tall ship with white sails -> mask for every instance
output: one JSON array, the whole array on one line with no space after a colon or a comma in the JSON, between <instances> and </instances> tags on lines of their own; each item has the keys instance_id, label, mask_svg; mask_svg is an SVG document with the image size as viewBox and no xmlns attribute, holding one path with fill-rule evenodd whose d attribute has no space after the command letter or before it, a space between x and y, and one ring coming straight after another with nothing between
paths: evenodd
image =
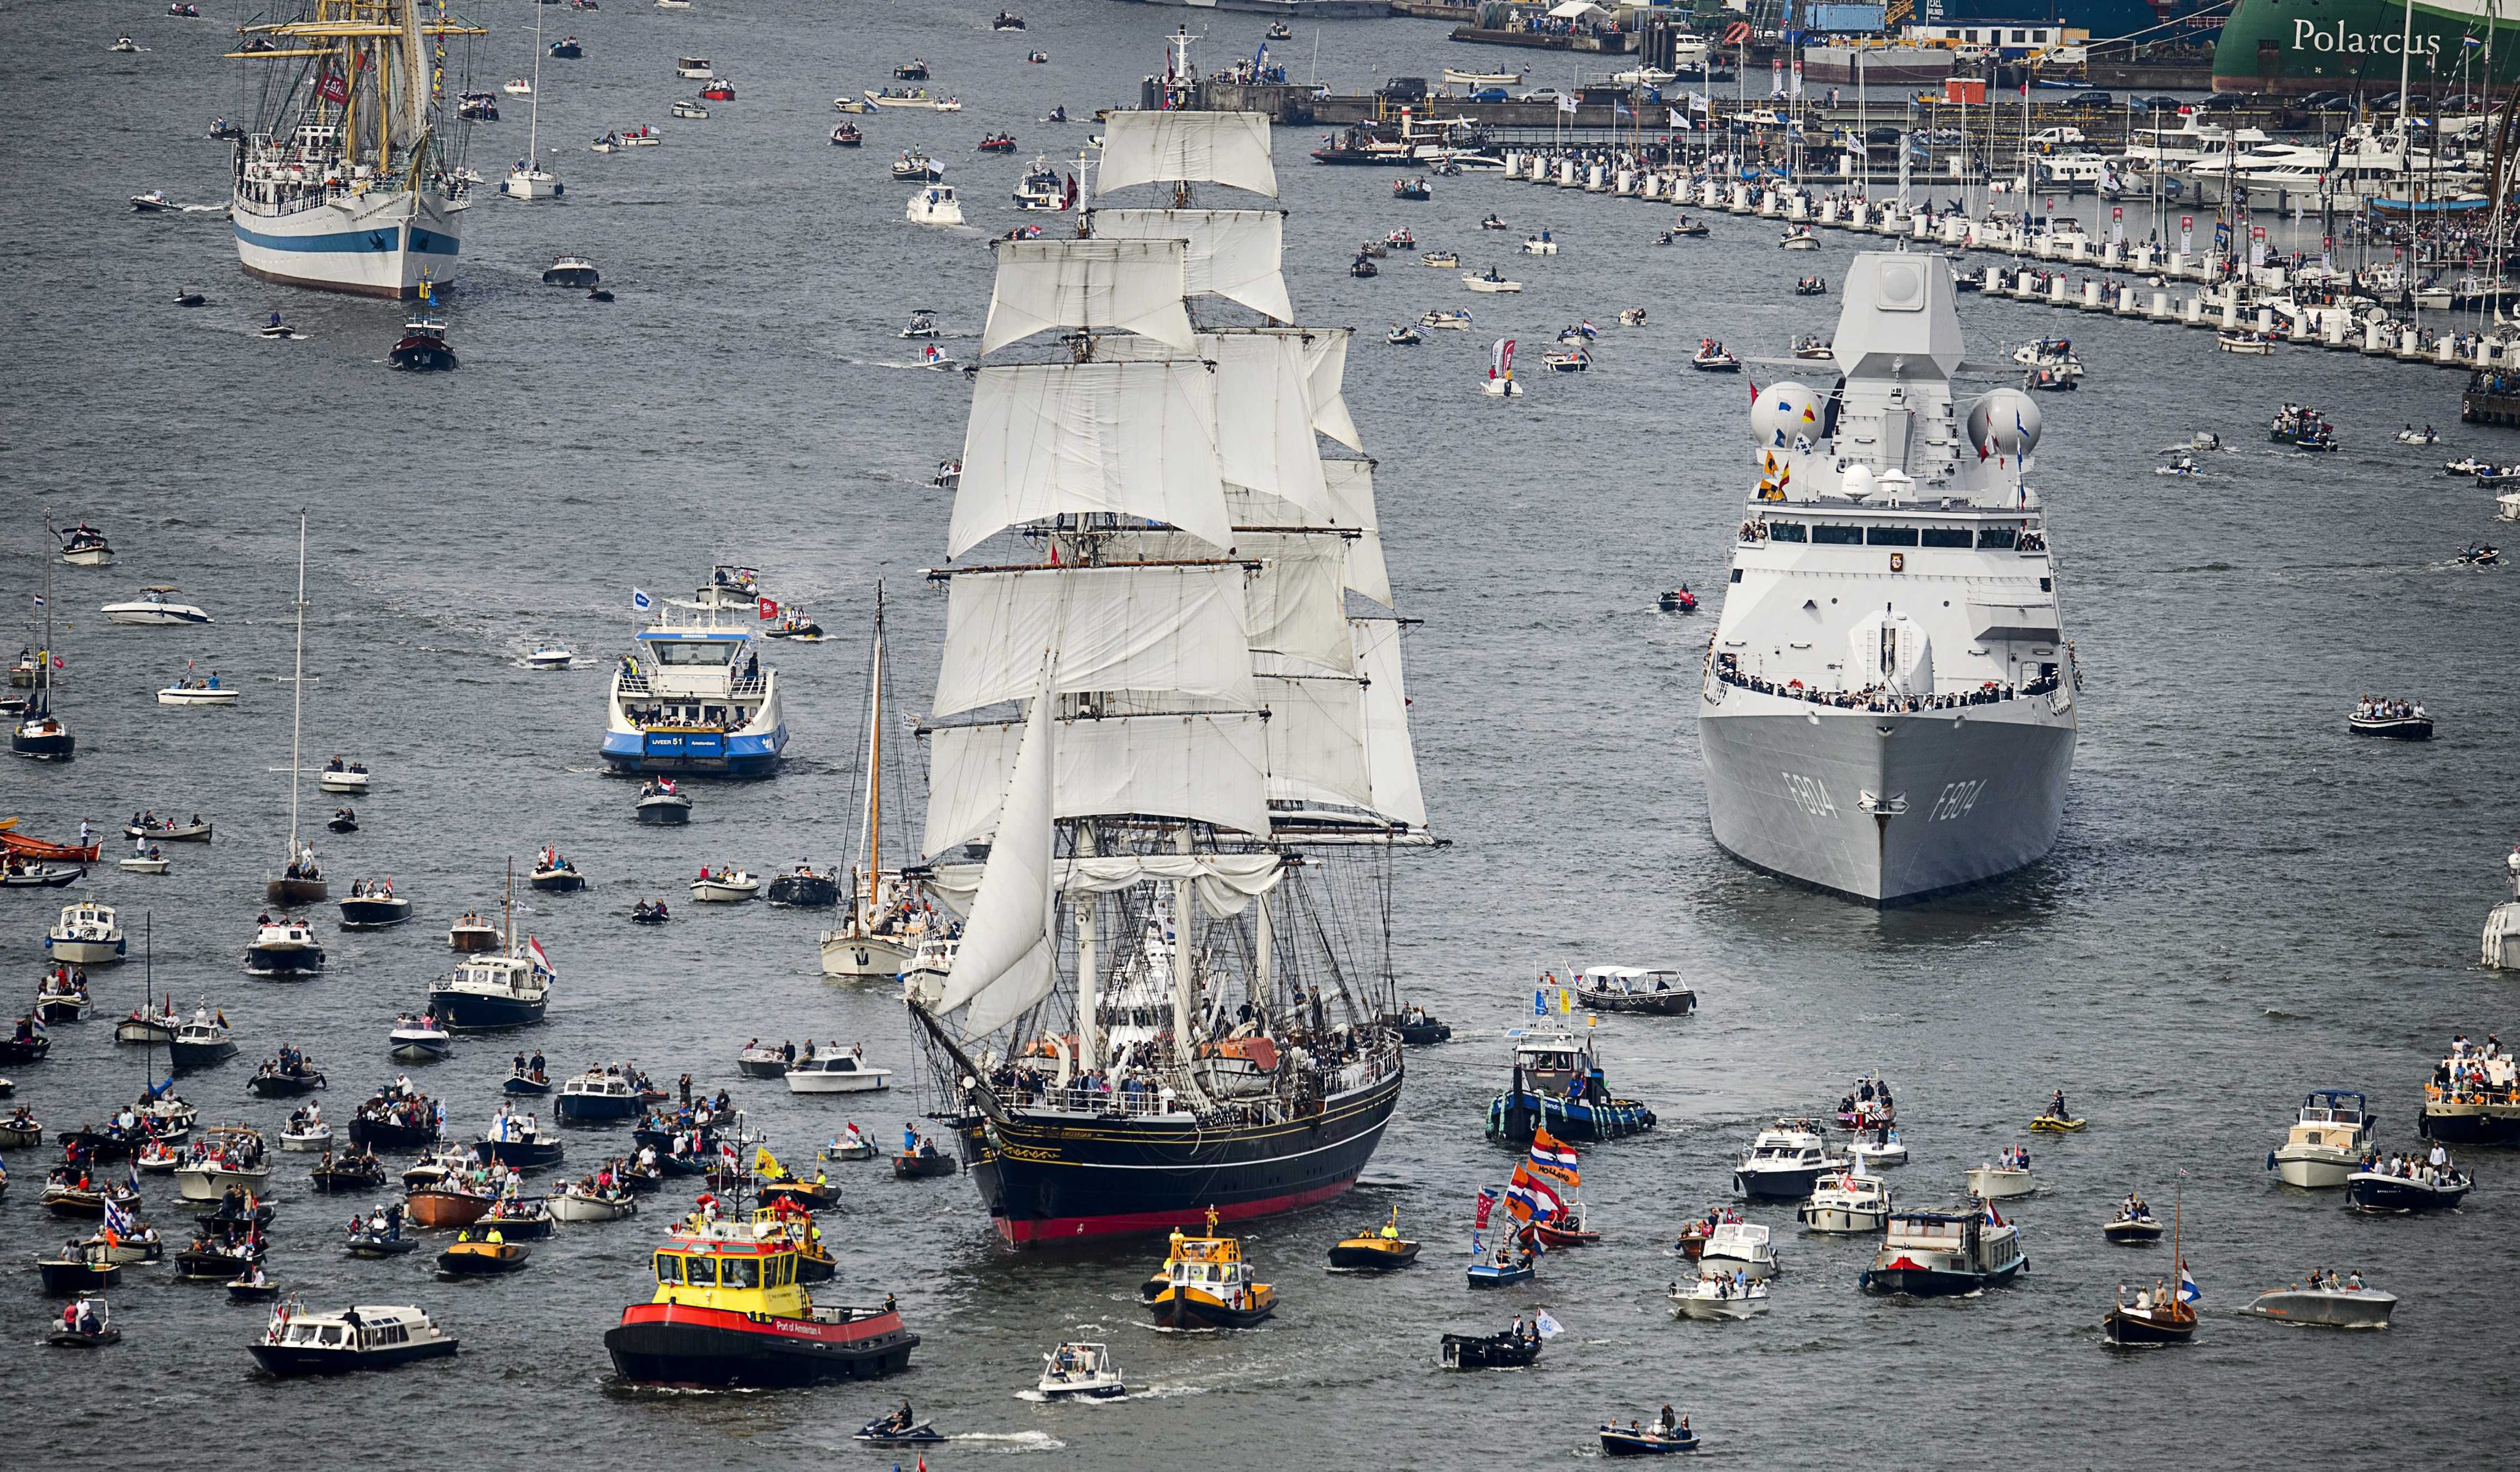
<instances>
[{"instance_id":1,"label":"tall ship with white sails","mask_svg":"<svg viewBox=\"0 0 2520 1472\"><path fill-rule=\"evenodd\" d=\"M1002 1235L1019 1245L1249 1219L1330 1199L1352 1184L1375 1148L1404 1083L1386 928L1394 850L1431 844L1411 740L1395 613L1372 501L1372 472L1341 395L1348 331L1296 327L1279 269L1283 213L1255 207L1278 193L1267 121L1256 114L1116 112L1105 121L1096 198L1075 238L1002 243L947 550L948 624L932 714L922 884L966 928L947 971L909 973L910 1007L961 1151ZM1114 206L1113 197L1148 185L1152 207Z\"/></svg>"},{"instance_id":2,"label":"tall ship with white sails","mask_svg":"<svg viewBox=\"0 0 2520 1472\"><path fill-rule=\"evenodd\" d=\"M1792 380L1763 390L1751 409L1761 475L1736 539L1724 605L1703 667L1698 724L1712 828L1719 845L1759 868L1870 903L1894 904L1986 881L2035 863L2055 844L2076 741L2078 673L2063 631L2044 504L2024 480L2042 429L2040 410L2021 391L2001 387L1959 405L1951 386L1964 356L1950 267L1940 255L1865 253L1850 267L1833 346L1839 380L1825 394Z\"/></svg>"},{"instance_id":3,"label":"tall ship with white sails","mask_svg":"<svg viewBox=\"0 0 2520 1472\"><path fill-rule=\"evenodd\" d=\"M480 28L448 17L441 5L425 16L426 0L308 0L292 17L243 25L244 43L229 57L251 67L249 87L259 92L253 127L236 146L230 216L242 265L252 276L289 285L397 299L417 298L424 278L444 284L456 260L468 192L440 129L445 87L445 38L482 35Z\"/></svg>"}]
</instances>

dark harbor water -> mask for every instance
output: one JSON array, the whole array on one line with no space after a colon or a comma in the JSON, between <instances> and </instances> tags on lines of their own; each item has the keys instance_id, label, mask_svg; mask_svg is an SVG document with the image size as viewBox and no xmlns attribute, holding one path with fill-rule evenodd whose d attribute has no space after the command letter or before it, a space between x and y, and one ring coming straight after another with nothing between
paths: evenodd
<instances>
[{"instance_id":1,"label":"dark harbor water","mask_svg":"<svg viewBox=\"0 0 2520 1472\"><path fill-rule=\"evenodd\" d=\"M13 1458L163 1468L332 1459L338 1436L692 1465L888 1464L846 1436L903 1394L957 1437L928 1465L1427 1467L1591 1456L1594 1422L1677 1403L1718 1453L1755 1464L2103 1465L2196 1464L2490 1461L2509 1436L2515 1154L2478 1150L2468 1208L2442 1220L2364 1219L2262 1169L2308 1087L2368 1089L2391 1146L2410 1143L2424 1077L2453 1031L2520 1030L2513 984L2475 968L2476 937L2520 822L2512 575L2452 571L2452 552L2491 529L2492 496L2438 464L2511 439L2456 427L2456 376L2325 353L2218 358L2207 336L1963 298L1972 360L2066 330L2092 369L2085 392L2049 398L2042 465L2069 626L2089 680L2064 837L2048 861L1983 892L1883 914L1778 886L1711 844L1692 726L1692 683L1711 621L1653 612L1672 582L1717 591L1752 471L1742 383L1685 371L1699 336L1771 356L1836 313L1786 289L1854 250L1779 253L1771 225L1717 217L1711 240L1657 250L1658 207L1463 177L1404 207L1377 170L1311 167L1309 134L1280 130L1289 285L1305 321L1357 326L1346 393L1372 455L1400 602L1424 786L1449 850L1404 857L1394 926L1402 988L1454 1021L1453 1043L1414 1053L1403 1108L1355 1195L1248 1234L1284 1306L1265 1329L1227 1337L1154 1334L1130 1296L1160 1245L1025 1258L1000 1248L972 1188L842 1166L839 1300L897 1295L922 1344L904 1381L755 1396L652 1396L614 1389L600 1338L646 1280L663 1215L564 1230L515 1279L438 1285L425 1260L350 1262L298 1156L280 1157L273 1273L312 1305L418 1302L465 1341L457 1360L326 1385L248 1378L260 1311L145 1266L113 1297L126 1340L96 1358L42 1348L40 1156L15 1151L0 1213L0 1330ZM682 904L698 864L842 860L874 584L887 580L903 704L923 707L943 613L919 571L941 559L948 501L921 483L959 445L969 393L958 376L915 371L897 326L923 305L973 348L1011 191L1034 151L1072 159L1092 130L1034 121L1133 99L1179 9L1035 0L1026 33L991 34L986 2L546 10L588 53L545 68L543 136L567 199L473 208L449 312L461 372L412 379L384 367L400 309L248 280L217 215L135 216L132 193L220 202L228 153L202 125L238 108L228 0L186 22L119 3L0 10L14 81L0 100L0 592L20 611L39 588L42 511L106 527L120 563L55 575L75 765L0 767L0 808L50 837L150 806L217 820L163 879L102 873L93 891L153 931L158 989L224 1007L246 1057L181 1085L205 1118L278 1127L287 1107L246 1097L250 1061L294 1040L335 1079L328 1116L393 1074L383 1033L446 964L444 922L495 897L503 863L557 841L594 884L525 910L562 978L539 1046L557 1071L619 1058L728 1087L791 1159L855 1118L887 1138L918 1104L801 1101L734 1078L745 1037L836 1037L909 1073L909 1028L892 991L825 982L810 912ZM1914 1163L1891 1176L1903 1206L1944 1203L2061 1085L2093 1127L2036 1148L2045 1193L2018 1206L2032 1274L1969 1302L1881 1302L1856 1292L1868 1243L1811 1239L1770 1208L1788 1272L1751 1324L1675 1323L1661 1302L1678 1223L1726 1194L1730 1158L1764 1117L1816 1112L1867 1069L1895 1081ZM703 788L688 831L634 828L627 785L598 772L603 667L631 634L630 589L686 590L715 559L746 561L834 632L820 648L775 648L795 739L775 782ZM1603 1245L1552 1256L1529 1290L1472 1296L1460 1275L1472 1195L1511 1167L1479 1130L1539 967L1674 963L1699 988L1701 1015L1599 1029L1612 1085L1651 1101L1662 1127L1588 1154L1585 1190ZM421 910L403 934L335 935L320 982L248 982L237 961L286 836L292 538L311 517L308 755L355 754L379 773L359 834L324 846L334 876L390 875ZM2167 1208L2183 1173L2187 1256L2208 1296L2195 1346L2111 1353L2096 1323L2118 1279L2167 1275L2169 1252L2107 1249L2098 1224L2130 1187ZM139 960L101 974L99 1020L60 1027L51 1060L8 1071L51 1127L98 1119L141 1081L107 1022L139 1000ZM2357 1268L2406 1301L2386 1335L2318 1335L2228 1311L2316 1265ZM1500 404L1475 391L1486 344L1638 305L1653 325L1608 332L1594 371ZM1480 56L1427 22L1325 26L1319 74L1346 89ZM1450 1376L1433 1365L1440 1332L1492 1329L1538 1306L1568 1327L1530 1372ZM1519 298L1476 297L1405 259L1351 281L1353 244L1399 224L1528 282ZM865 149L831 147L832 108L916 53L965 113L864 117ZM1028 1402L1042 1353L1070 1337L1107 1340L1139 1394L1108 1406ZM495 1106L511 1044L489 1038L418 1075L469 1139ZM946 161L975 230L912 228L884 165L914 143ZM1396 1205L1426 1260L1385 1280L1328 1274L1328 1244ZM2443 724L2429 747L2353 741L2344 716L2362 691L2421 697ZM164 581L217 616L205 630L112 627L96 607ZM2261 427L2283 399L2326 406L2348 444L2335 456L2275 454ZM30 989L55 897L0 896L0 954ZM740 90L704 123L667 118L678 55L708 55ZM477 86L529 70L530 7L494 0ZM173 711L151 700L190 660L248 692L233 711ZM1553 259L1506 258L1472 226L1489 209L1565 242ZM593 256L619 299L600 306L536 279L558 252ZM2206 428L2230 446L2199 481L2155 478L2156 451ZM1477 330L1387 349L1383 325L1468 304ZM521 105L470 149L487 178L523 151ZM1206 15L1208 64L1249 51L1261 19ZM664 147L597 157L588 138L648 122ZM586 667L535 674L518 658L556 638ZM680 918L634 930L630 902L662 894ZM147 1216L179 1231L169 1187L153 1178ZM2445 444L2409 450L2389 433L2429 420ZM1001 127L1023 141L1013 160L969 151ZM256 339L278 309L310 341ZM1276 53L1307 73L1311 27Z\"/></svg>"}]
</instances>

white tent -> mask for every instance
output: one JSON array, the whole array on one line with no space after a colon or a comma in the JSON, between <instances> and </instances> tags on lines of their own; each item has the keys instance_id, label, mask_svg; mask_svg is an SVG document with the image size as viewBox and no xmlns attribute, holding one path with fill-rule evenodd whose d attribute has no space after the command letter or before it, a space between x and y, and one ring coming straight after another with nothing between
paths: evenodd
<instances>
[{"instance_id":1,"label":"white tent","mask_svg":"<svg viewBox=\"0 0 2520 1472\"><path fill-rule=\"evenodd\" d=\"M1571 21L1605 21L1613 18L1613 12L1589 0L1562 0L1548 12L1549 18Z\"/></svg>"}]
</instances>

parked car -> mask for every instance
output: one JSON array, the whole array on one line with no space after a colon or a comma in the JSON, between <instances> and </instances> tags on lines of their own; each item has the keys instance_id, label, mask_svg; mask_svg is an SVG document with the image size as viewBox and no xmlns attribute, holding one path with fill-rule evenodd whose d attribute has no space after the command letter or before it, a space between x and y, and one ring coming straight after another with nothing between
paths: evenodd
<instances>
[{"instance_id":1,"label":"parked car","mask_svg":"<svg viewBox=\"0 0 2520 1472\"><path fill-rule=\"evenodd\" d=\"M1485 87L1473 91L1466 96L1468 101L1483 103L1503 103L1510 100L1510 93L1504 87Z\"/></svg>"},{"instance_id":2,"label":"parked car","mask_svg":"<svg viewBox=\"0 0 2520 1472\"><path fill-rule=\"evenodd\" d=\"M2103 91L2081 91L2070 98L2066 105L2070 108L2078 110L2112 110L2118 105L2111 93Z\"/></svg>"},{"instance_id":3,"label":"parked car","mask_svg":"<svg viewBox=\"0 0 2520 1472\"><path fill-rule=\"evenodd\" d=\"M1563 95L1558 88L1544 87L1527 91L1520 94L1519 100L1524 102L1555 104Z\"/></svg>"}]
</instances>

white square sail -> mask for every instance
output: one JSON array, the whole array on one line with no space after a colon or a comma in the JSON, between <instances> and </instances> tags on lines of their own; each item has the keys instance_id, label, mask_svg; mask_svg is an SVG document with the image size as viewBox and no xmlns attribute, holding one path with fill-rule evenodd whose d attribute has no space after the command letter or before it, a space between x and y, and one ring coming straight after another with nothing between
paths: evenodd
<instances>
[{"instance_id":1,"label":"white square sail","mask_svg":"<svg viewBox=\"0 0 2520 1472\"><path fill-rule=\"evenodd\" d=\"M1098 197L1140 184L1158 182L1216 183L1273 197L1279 192L1270 150L1270 123L1262 114L1157 111L1112 112L1103 122L1103 147L1097 184Z\"/></svg>"},{"instance_id":2,"label":"white square sail","mask_svg":"<svg viewBox=\"0 0 2520 1472\"><path fill-rule=\"evenodd\" d=\"M1400 654L1400 623L1393 619L1355 620L1352 624L1358 663L1367 680L1364 694L1365 745L1372 809L1390 819L1422 830L1428 821L1408 721L1408 703Z\"/></svg>"},{"instance_id":3,"label":"white square sail","mask_svg":"<svg viewBox=\"0 0 2520 1472\"><path fill-rule=\"evenodd\" d=\"M1185 246L1180 240L1056 240L997 242L998 271L981 345L983 355L1038 332L1058 329L1124 331L1143 335L1186 353L1194 344L1185 304Z\"/></svg>"},{"instance_id":4,"label":"white square sail","mask_svg":"<svg viewBox=\"0 0 2520 1472\"><path fill-rule=\"evenodd\" d=\"M945 646L933 710L940 716L1028 695L1044 653L1057 653L1057 694L1129 690L1182 693L1251 709L1260 704L1253 689L1241 566L1228 564L1187 567L1049 568L957 574L951 580Z\"/></svg>"},{"instance_id":5,"label":"white square sail","mask_svg":"<svg viewBox=\"0 0 2520 1472\"><path fill-rule=\"evenodd\" d=\"M1085 717L1059 722L1054 806L1056 817L1145 816L1206 822L1227 829L1264 837L1270 829L1265 795L1267 756L1261 718L1256 712ZM933 856L995 832L1004 792L1022 736L1021 723L992 723L935 728L929 734L929 792L923 851Z\"/></svg>"},{"instance_id":6,"label":"white square sail","mask_svg":"<svg viewBox=\"0 0 2520 1472\"><path fill-rule=\"evenodd\" d=\"M1214 387L1207 367L1195 360L1030 365L985 368L977 374L947 550L956 557L1009 527L1064 514L1112 512L1173 525L1221 548L1232 538L1217 464Z\"/></svg>"},{"instance_id":7,"label":"white square sail","mask_svg":"<svg viewBox=\"0 0 2520 1472\"><path fill-rule=\"evenodd\" d=\"M1096 239L1148 240L1177 239L1186 243L1184 275L1187 294L1223 296L1277 321L1292 321L1293 311L1281 271L1283 214L1276 210L1103 208L1094 211L1092 226Z\"/></svg>"}]
</instances>

